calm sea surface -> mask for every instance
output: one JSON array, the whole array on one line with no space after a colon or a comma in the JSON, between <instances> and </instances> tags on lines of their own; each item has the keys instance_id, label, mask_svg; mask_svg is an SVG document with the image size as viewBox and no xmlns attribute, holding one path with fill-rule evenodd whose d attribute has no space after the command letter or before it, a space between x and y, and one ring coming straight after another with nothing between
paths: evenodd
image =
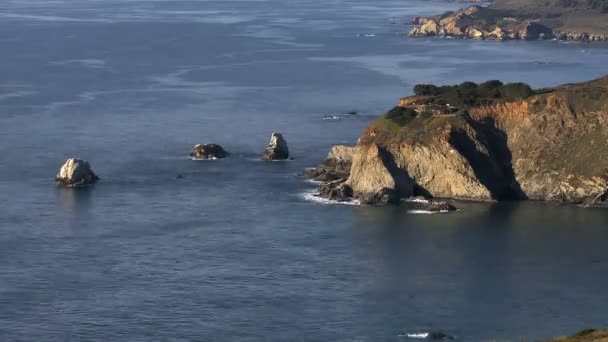
<instances>
[{"instance_id":1,"label":"calm sea surface","mask_svg":"<svg viewBox=\"0 0 608 342\"><path fill-rule=\"evenodd\" d=\"M323 204L305 199L314 186L294 174L318 163L333 144L354 144L366 124L410 92L415 83L454 83L485 80L524 81L538 87L585 80L608 74L608 46L553 42L514 42L502 43L408 38L403 35L412 16L443 12L458 5L438 1L400 0L244 0L240 1L148 0L2 0L0 6L0 342L95 341L125 342L252 341L403 341L402 333L440 329L464 341L511 341L570 333L585 327L608 325L608 211L537 203L493 204L455 203L461 210L453 214L417 215L398 209ZM102 179L94 188L82 190L58 189L52 179L64 160L73 155L89 160ZM283 132L296 161L267 163L257 161L272 131ZM227 160L195 163L186 157L195 143L220 143L233 155ZM339 120L322 120L323 115L337 115Z\"/></svg>"}]
</instances>

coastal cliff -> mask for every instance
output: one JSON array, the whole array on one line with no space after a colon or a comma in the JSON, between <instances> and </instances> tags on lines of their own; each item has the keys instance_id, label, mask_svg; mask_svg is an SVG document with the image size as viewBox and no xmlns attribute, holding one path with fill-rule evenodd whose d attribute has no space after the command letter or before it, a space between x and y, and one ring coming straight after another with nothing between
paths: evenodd
<instances>
[{"instance_id":1,"label":"coastal cliff","mask_svg":"<svg viewBox=\"0 0 608 342\"><path fill-rule=\"evenodd\" d=\"M535 0L499 0L494 5L487 7L473 6L457 11L429 17L418 17L413 20L413 27L408 34L413 37L430 36L473 39L506 40L513 39L528 40L549 39L595 41L608 41L608 0L541 1Z\"/></svg>"},{"instance_id":2,"label":"coastal cliff","mask_svg":"<svg viewBox=\"0 0 608 342\"><path fill-rule=\"evenodd\" d=\"M321 195L333 192L334 198L342 196L363 199L367 202L395 202L397 198L417 196L488 201L517 200L534 200L591 205L604 205L608 197L608 160L603 158L608 152L608 76L593 81L534 91L524 84L503 84L497 81L490 81L478 85L470 82L455 86L418 85L415 89L416 95L402 99L396 107L369 125L351 153L349 176L333 177L331 182L323 184ZM336 193L337 185L343 188Z\"/></svg>"},{"instance_id":3,"label":"coastal cliff","mask_svg":"<svg viewBox=\"0 0 608 342\"><path fill-rule=\"evenodd\" d=\"M545 341L548 342L604 342L608 342L608 330L594 329L584 329L573 335L569 336L561 337Z\"/></svg>"}]
</instances>

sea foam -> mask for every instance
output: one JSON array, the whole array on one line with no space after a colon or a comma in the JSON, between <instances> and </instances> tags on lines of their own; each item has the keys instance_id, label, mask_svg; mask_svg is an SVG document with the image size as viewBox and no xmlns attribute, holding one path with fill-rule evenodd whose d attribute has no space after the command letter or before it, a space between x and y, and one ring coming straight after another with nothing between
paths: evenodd
<instances>
[{"instance_id":1,"label":"sea foam","mask_svg":"<svg viewBox=\"0 0 608 342\"><path fill-rule=\"evenodd\" d=\"M328 204L351 205L360 205L360 202L358 200L344 201L331 200L318 196L318 192L314 191L309 191L301 194L301 196L304 200L322 204Z\"/></svg>"}]
</instances>

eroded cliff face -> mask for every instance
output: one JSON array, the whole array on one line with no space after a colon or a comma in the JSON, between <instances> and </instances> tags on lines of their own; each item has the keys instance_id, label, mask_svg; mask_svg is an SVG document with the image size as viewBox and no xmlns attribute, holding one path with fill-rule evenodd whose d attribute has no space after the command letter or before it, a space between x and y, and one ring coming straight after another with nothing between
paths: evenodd
<instances>
[{"instance_id":1,"label":"eroded cliff face","mask_svg":"<svg viewBox=\"0 0 608 342\"><path fill-rule=\"evenodd\" d=\"M415 107L413 116L406 124L400 125L384 116L369 126L352 152L352 163L348 178L341 183L350 187L351 196L369 198L374 193L391 191L402 197L419 196L476 200L520 200L524 199L602 205L608 197L608 160L602 157L608 154L608 77L589 82L544 90L524 100L468 108L455 114L429 114L424 112L424 106Z\"/></svg>"},{"instance_id":2,"label":"eroded cliff face","mask_svg":"<svg viewBox=\"0 0 608 342\"><path fill-rule=\"evenodd\" d=\"M525 101L488 107L472 108L469 115L477 122L491 122L494 127L504 133L506 144L512 159L512 167L516 180L528 198L536 200L544 200L566 202L579 202L603 192L607 188L608 162L604 157L608 151L608 101L604 78L584 87L566 87L544 94L535 96Z\"/></svg>"}]
</instances>

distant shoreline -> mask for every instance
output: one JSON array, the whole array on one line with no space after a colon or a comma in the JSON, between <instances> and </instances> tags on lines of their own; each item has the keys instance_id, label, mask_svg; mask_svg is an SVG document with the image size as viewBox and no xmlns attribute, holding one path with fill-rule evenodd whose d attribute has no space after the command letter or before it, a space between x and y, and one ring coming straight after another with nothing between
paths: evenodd
<instances>
[{"instance_id":1,"label":"distant shoreline","mask_svg":"<svg viewBox=\"0 0 608 342\"><path fill-rule=\"evenodd\" d=\"M599 41L608 41L608 0L598 0L587 6L579 5L566 6L557 0L552 3L533 1L511 0L500 0L489 6L474 5L454 12L449 12L427 17L417 17L412 22L413 26L408 35L412 37L427 37L431 36L485 40L543 40L548 39L584 41L588 42Z\"/></svg>"}]
</instances>

